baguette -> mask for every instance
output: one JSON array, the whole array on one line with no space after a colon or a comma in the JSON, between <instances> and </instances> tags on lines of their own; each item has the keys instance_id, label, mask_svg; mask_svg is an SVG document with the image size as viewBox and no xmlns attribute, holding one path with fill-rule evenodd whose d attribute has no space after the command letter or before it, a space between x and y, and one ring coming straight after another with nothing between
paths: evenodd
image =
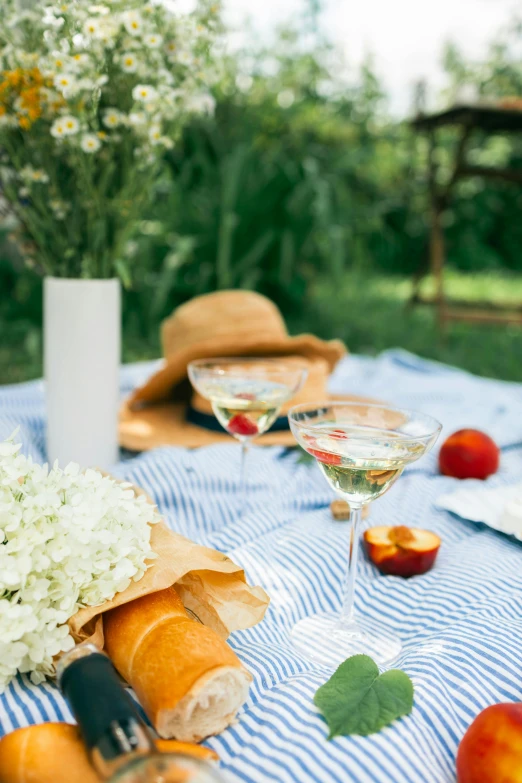
<instances>
[{"instance_id":1,"label":"baguette","mask_svg":"<svg viewBox=\"0 0 522 783\"><path fill-rule=\"evenodd\" d=\"M45 723L16 730L0 739L0 783L101 783L101 779L90 764L87 753L81 740L77 726L64 723ZM179 753L210 761L218 760L217 753L207 748L180 742L159 740L155 742L158 751L165 753Z\"/></svg>"},{"instance_id":2,"label":"baguette","mask_svg":"<svg viewBox=\"0 0 522 783\"><path fill-rule=\"evenodd\" d=\"M119 673L132 687L160 737L192 742L219 733L231 724L247 697L251 676L225 641L214 631L189 617L175 588L173 587L134 600L103 614L105 648Z\"/></svg>"}]
</instances>

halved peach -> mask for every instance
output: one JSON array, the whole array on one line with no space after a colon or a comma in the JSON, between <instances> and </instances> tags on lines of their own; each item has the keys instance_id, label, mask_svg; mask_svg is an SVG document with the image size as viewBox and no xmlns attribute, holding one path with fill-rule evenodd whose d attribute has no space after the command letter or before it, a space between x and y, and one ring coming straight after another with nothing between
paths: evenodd
<instances>
[{"instance_id":1,"label":"halved peach","mask_svg":"<svg viewBox=\"0 0 522 783\"><path fill-rule=\"evenodd\" d=\"M376 526L365 531L364 539L368 555L370 559L382 573L405 577L423 574L433 567L442 540L431 531L403 526Z\"/></svg>"}]
</instances>

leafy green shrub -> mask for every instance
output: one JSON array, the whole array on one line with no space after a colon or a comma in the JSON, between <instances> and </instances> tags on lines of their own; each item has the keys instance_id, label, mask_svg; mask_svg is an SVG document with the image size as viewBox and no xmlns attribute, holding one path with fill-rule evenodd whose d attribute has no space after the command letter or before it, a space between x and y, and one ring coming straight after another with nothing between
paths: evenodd
<instances>
[{"instance_id":1,"label":"leafy green shrub","mask_svg":"<svg viewBox=\"0 0 522 783\"><path fill-rule=\"evenodd\" d=\"M381 271L388 275L413 273L427 256L429 236L426 183L426 142L415 137L408 124L389 118L380 84L369 61L350 85L337 76L344 68L331 48L319 39L312 49L304 50L299 33L283 31L277 44L244 60L241 55L227 61L215 89L216 117L194 120L185 130L182 140L166 154L164 171L155 189L153 208L140 220L126 250L134 284L124 297L124 326L128 344L144 339L156 346L158 322L182 300L219 288L238 287L258 289L275 299L286 314L298 320L307 309L309 288L317 282L330 281L336 291L346 286L347 272L363 279ZM445 216L450 264L462 270L522 269L522 223L519 219L522 195L514 186L471 180L461 184ZM465 82L474 83L485 96L522 94L521 65L510 49L510 37L493 47L488 59L476 65L464 62L454 47L445 54L451 90ZM34 277L2 261L0 283L9 296L0 306L0 319L20 317L36 325L40 323L39 285ZM522 166L521 139L493 138L476 157L481 164ZM442 135L441 176L450 174L452 133Z\"/></svg>"}]
</instances>

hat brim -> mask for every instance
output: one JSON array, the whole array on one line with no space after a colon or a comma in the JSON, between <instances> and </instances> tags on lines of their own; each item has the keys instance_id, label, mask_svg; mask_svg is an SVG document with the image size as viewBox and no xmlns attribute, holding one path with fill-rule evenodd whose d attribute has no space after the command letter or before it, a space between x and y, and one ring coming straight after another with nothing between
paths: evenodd
<instances>
[{"instance_id":1,"label":"hat brim","mask_svg":"<svg viewBox=\"0 0 522 783\"><path fill-rule=\"evenodd\" d=\"M186 403L165 403L144 407L136 410L131 407L130 401L126 401L120 410L119 439L120 445L130 450L139 452L167 446L175 446L193 448L222 443L232 443L235 439L226 432L215 432L198 426L186 420ZM269 432L255 440L256 445L273 446L293 446L297 444L290 430ZM370 403L379 402L374 399L351 395L336 395L329 398L338 401Z\"/></svg>"},{"instance_id":2,"label":"hat brim","mask_svg":"<svg viewBox=\"0 0 522 783\"><path fill-rule=\"evenodd\" d=\"M174 388L187 377L187 367L191 361L208 358L248 356L283 356L293 354L308 358L322 357L326 360L331 371L346 352L346 348L340 340L325 341L313 335L303 334L293 337L283 337L279 340L264 340L259 336L246 339L235 339L229 342L222 340L208 340L181 350L166 359L162 367L131 395L128 405L136 406L142 403L161 402L168 400Z\"/></svg>"}]
</instances>

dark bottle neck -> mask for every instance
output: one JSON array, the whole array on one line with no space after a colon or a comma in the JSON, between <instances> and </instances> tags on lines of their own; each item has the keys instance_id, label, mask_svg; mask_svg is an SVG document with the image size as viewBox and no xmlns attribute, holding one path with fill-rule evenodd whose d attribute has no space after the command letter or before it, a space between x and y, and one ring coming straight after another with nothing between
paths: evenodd
<instances>
[{"instance_id":1,"label":"dark bottle neck","mask_svg":"<svg viewBox=\"0 0 522 783\"><path fill-rule=\"evenodd\" d=\"M109 658L92 645L80 645L62 658L58 667L58 680L61 689L69 703L94 767L103 779L107 779L118 769L136 756L151 754L155 752L152 736L140 717L132 700L121 685L117 674Z\"/></svg>"}]
</instances>

